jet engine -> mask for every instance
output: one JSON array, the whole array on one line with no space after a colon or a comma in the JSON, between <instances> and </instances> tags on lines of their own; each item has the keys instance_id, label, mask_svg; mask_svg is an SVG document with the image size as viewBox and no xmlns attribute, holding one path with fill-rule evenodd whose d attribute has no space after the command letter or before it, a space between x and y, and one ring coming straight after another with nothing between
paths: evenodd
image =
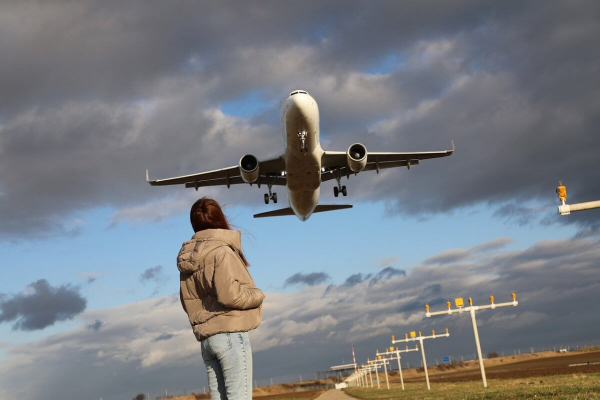
<instances>
[{"instance_id":1,"label":"jet engine","mask_svg":"<svg viewBox=\"0 0 600 400\"><path fill-rule=\"evenodd\" d=\"M259 177L259 163L256 157L252 155L248 154L243 156L240 160L239 164L240 172L242 179L247 183L253 183L257 181Z\"/></svg>"},{"instance_id":2,"label":"jet engine","mask_svg":"<svg viewBox=\"0 0 600 400\"><path fill-rule=\"evenodd\" d=\"M347 162L349 167L352 172L357 173L361 171L365 168L367 161L367 149L363 144L359 143L355 143L350 146L347 151Z\"/></svg>"}]
</instances>

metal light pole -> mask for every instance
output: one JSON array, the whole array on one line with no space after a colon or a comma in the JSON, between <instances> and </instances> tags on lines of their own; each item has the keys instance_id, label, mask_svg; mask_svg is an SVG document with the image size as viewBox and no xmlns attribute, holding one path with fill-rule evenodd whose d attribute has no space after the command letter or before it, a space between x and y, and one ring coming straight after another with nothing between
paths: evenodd
<instances>
[{"instance_id":1,"label":"metal light pole","mask_svg":"<svg viewBox=\"0 0 600 400\"><path fill-rule=\"evenodd\" d=\"M387 366L389 359L383 358L381 357L383 356L378 356L377 359L373 360L368 360L368 363L374 366L374 368L377 378L378 384L378 388L380 388L379 380L378 375L378 371L379 367L383 367L386 379L386 383L388 391L390 388L389 381L387 371Z\"/></svg>"},{"instance_id":2,"label":"metal light pole","mask_svg":"<svg viewBox=\"0 0 600 400\"><path fill-rule=\"evenodd\" d=\"M561 202L561 206L558 206L558 211L560 215L568 215L573 212L591 209L600 208L600 201L594 201L581 203L571 204L570 205L566 204L567 194L565 185L564 187L560 180L559 187L555 190Z\"/></svg>"},{"instance_id":3,"label":"metal light pole","mask_svg":"<svg viewBox=\"0 0 600 400\"><path fill-rule=\"evenodd\" d=\"M434 329L431 336L423 336L419 330L419 335L417 336L415 331L411 331L410 336L407 334L405 334L405 339L395 340L395 336L392 336L392 342L393 344L401 342L419 341L420 345L421 352L426 381L428 390L430 390L430 384L428 374L427 364L426 359L424 347L423 340L429 339L433 339L441 337L449 337L449 333L446 327L445 333L436 335Z\"/></svg>"},{"instance_id":4,"label":"metal light pole","mask_svg":"<svg viewBox=\"0 0 600 400\"><path fill-rule=\"evenodd\" d=\"M390 347L389 351L381 353L377 353L383 355L396 355L397 363L398 361L399 374L401 382L401 386L402 390L405 390L404 386L402 369L401 364L401 357L400 353L407 352L418 351L418 346L416 345L414 349L409 349L407 345L405 350L401 350L398 348ZM394 340L394 337L392 337L392 340Z\"/></svg>"},{"instance_id":5,"label":"metal light pole","mask_svg":"<svg viewBox=\"0 0 600 400\"><path fill-rule=\"evenodd\" d=\"M372 370L374 370L376 376L377 386L378 384L378 389L380 389L380 382L378 373L377 368L373 363L374 362L368 359L367 360L368 365L370 365Z\"/></svg>"},{"instance_id":6,"label":"metal light pole","mask_svg":"<svg viewBox=\"0 0 600 400\"><path fill-rule=\"evenodd\" d=\"M476 311L486 309L494 309L498 307L513 306L517 306L518 302L516 299L516 295L513 291L512 298L512 302L498 303L497 305L494 301L494 296L490 296L491 305L474 306L471 298L468 299L469 307L464 307L464 302L462 298L456 298L455 301L456 309L452 310L450 301L446 302L447 307L447 311L430 312L428 303L425 307L426 311L426 316L429 317L436 315L443 315L457 313L470 312L476 347L483 387L487 389L487 382L483 360L475 315Z\"/></svg>"}]
</instances>

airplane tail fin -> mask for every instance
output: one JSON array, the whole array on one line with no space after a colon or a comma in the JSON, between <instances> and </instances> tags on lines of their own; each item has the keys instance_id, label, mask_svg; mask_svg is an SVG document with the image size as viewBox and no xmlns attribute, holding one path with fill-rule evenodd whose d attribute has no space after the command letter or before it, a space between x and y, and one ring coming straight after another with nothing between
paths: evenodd
<instances>
[{"instance_id":1,"label":"airplane tail fin","mask_svg":"<svg viewBox=\"0 0 600 400\"><path fill-rule=\"evenodd\" d=\"M256 214L255 213L254 218L261 218L270 217L285 216L294 215L293 209L289 208L284 208L267 212ZM317 205L313 213L316 213L344 209L348 209L354 206L350 204L330 204L328 205Z\"/></svg>"}]
</instances>

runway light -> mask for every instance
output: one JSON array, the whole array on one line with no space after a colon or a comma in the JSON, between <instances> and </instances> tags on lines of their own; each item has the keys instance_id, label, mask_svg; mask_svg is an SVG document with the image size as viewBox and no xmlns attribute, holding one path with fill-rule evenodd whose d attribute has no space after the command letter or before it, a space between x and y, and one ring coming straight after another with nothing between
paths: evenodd
<instances>
[{"instance_id":1,"label":"runway light","mask_svg":"<svg viewBox=\"0 0 600 400\"><path fill-rule=\"evenodd\" d=\"M450 301L447 301L446 305L448 309L451 309L451 305Z\"/></svg>"},{"instance_id":2,"label":"runway light","mask_svg":"<svg viewBox=\"0 0 600 400\"><path fill-rule=\"evenodd\" d=\"M435 330L432 330L432 335L435 335Z\"/></svg>"},{"instance_id":3,"label":"runway light","mask_svg":"<svg viewBox=\"0 0 600 400\"><path fill-rule=\"evenodd\" d=\"M394 347L392 345L389 349L390 352L393 352L394 351Z\"/></svg>"},{"instance_id":4,"label":"runway light","mask_svg":"<svg viewBox=\"0 0 600 400\"><path fill-rule=\"evenodd\" d=\"M406 350L408 350L408 345L406 345Z\"/></svg>"},{"instance_id":5,"label":"runway light","mask_svg":"<svg viewBox=\"0 0 600 400\"><path fill-rule=\"evenodd\" d=\"M516 301L516 294L514 291L512 294L512 300L515 301Z\"/></svg>"},{"instance_id":6,"label":"runway light","mask_svg":"<svg viewBox=\"0 0 600 400\"><path fill-rule=\"evenodd\" d=\"M422 334L420 330L419 332L419 336L422 336Z\"/></svg>"},{"instance_id":7,"label":"runway light","mask_svg":"<svg viewBox=\"0 0 600 400\"><path fill-rule=\"evenodd\" d=\"M391 337L392 342L395 341L395 337L393 334Z\"/></svg>"},{"instance_id":8,"label":"runway light","mask_svg":"<svg viewBox=\"0 0 600 400\"><path fill-rule=\"evenodd\" d=\"M449 329L447 328L445 328L446 335L447 334L449 333Z\"/></svg>"},{"instance_id":9,"label":"runway light","mask_svg":"<svg viewBox=\"0 0 600 400\"><path fill-rule=\"evenodd\" d=\"M456 307L463 307L464 305L464 303L463 298L455 298L455 303Z\"/></svg>"},{"instance_id":10,"label":"runway light","mask_svg":"<svg viewBox=\"0 0 600 400\"><path fill-rule=\"evenodd\" d=\"M472 298L470 296L468 300L470 306L474 305L473 304Z\"/></svg>"},{"instance_id":11,"label":"runway light","mask_svg":"<svg viewBox=\"0 0 600 400\"><path fill-rule=\"evenodd\" d=\"M415 331L411 331L410 334L411 338L415 338L416 337L416 333Z\"/></svg>"},{"instance_id":12,"label":"runway light","mask_svg":"<svg viewBox=\"0 0 600 400\"><path fill-rule=\"evenodd\" d=\"M492 295L490 295L490 301L493 305L494 301L494 296Z\"/></svg>"},{"instance_id":13,"label":"runway light","mask_svg":"<svg viewBox=\"0 0 600 400\"><path fill-rule=\"evenodd\" d=\"M426 312L429 312L430 308L428 304L425 305Z\"/></svg>"},{"instance_id":14,"label":"runway light","mask_svg":"<svg viewBox=\"0 0 600 400\"><path fill-rule=\"evenodd\" d=\"M562 183L562 181L559 181L559 185L556 190L556 192L560 201L566 201L567 197L567 193L566 188Z\"/></svg>"}]
</instances>

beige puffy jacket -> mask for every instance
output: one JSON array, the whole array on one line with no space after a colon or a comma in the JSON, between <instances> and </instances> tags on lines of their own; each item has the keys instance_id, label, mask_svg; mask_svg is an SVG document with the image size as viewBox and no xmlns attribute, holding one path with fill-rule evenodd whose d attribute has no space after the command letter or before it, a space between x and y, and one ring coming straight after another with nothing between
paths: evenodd
<instances>
[{"instance_id":1,"label":"beige puffy jacket","mask_svg":"<svg viewBox=\"0 0 600 400\"><path fill-rule=\"evenodd\" d=\"M262 316L261 306L264 298L263 292L257 288L239 254L241 250L241 236L239 231L218 229L208 229L195 233L191 240L184 242L177 258L177 263L180 274L180 296L182 305L188 316L198 341L219 333L248 331L259 326Z\"/></svg>"}]
</instances>

